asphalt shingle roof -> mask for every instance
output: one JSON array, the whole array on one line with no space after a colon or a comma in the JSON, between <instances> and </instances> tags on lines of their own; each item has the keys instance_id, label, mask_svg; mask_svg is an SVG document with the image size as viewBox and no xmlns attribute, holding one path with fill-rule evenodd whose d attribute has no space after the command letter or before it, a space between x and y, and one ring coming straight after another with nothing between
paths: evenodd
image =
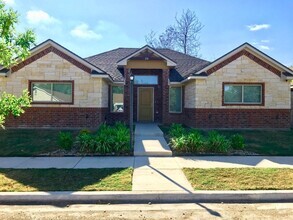
<instances>
[{"instance_id":1,"label":"asphalt shingle roof","mask_svg":"<svg viewBox=\"0 0 293 220\"><path fill-rule=\"evenodd\" d=\"M170 70L170 76L169 78L171 82L180 82L191 74L207 66L210 62L205 60L193 57L173 50L167 49L156 49L156 51L169 58L177 63L176 67ZM89 62L98 67L107 73L112 77L114 81L124 81L124 74L123 69L117 69L117 62L122 59L139 50L139 48L118 48L116 49L99 54L85 58Z\"/></svg>"}]
</instances>

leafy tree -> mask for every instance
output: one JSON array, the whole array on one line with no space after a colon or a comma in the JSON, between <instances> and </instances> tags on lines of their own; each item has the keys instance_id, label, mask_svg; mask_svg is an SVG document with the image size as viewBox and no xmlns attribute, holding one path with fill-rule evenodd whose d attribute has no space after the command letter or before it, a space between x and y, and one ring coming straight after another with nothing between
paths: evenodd
<instances>
[{"instance_id":1,"label":"leafy tree","mask_svg":"<svg viewBox=\"0 0 293 220\"><path fill-rule=\"evenodd\" d=\"M31 102L31 98L27 90L24 90L21 96L19 97L14 96L14 95L3 92L0 97L0 125L3 129L4 127L5 119L8 115L12 114L14 116L20 116L20 114L24 113L24 107L29 107Z\"/></svg>"},{"instance_id":2,"label":"leafy tree","mask_svg":"<svg viewBox=\"0 0 293 220\"><path fill-rule=\"evenodd\" d=\"M18 62L25 59L29 55L29 51L30 47L34 44L35 40L35 33L31 30L27 30L21 34L16 31L16 25L18 22L18 13L11 8L7 9L4 3L0 0L0 63L2 67L9 68L14 65ZM10 114L17 116L24 112L24 107L30 107L31 99L26 89L20 97L19 97L3 92L0 96L0 125L3 129L4 127L5 118Z\"/></svg>"},{"instance_id":3,"label":"leafy tree","mask_svg":"<svg viewBox=\"0 0 293 220\"><path fill-rule=\"evenodd\" d=\"M199 20L196 15L196 13L188 9L189 10L184 10L180 17L175 16L175 24L167 27L164 32L157 37L156 32L152 31L147 35L145 37L146 43L155 48L167 48L175 50L182 52L186 54L197 56L200 46L199 38L199 34L203 27L204 27Z\"/></svg>"}]
</instances>

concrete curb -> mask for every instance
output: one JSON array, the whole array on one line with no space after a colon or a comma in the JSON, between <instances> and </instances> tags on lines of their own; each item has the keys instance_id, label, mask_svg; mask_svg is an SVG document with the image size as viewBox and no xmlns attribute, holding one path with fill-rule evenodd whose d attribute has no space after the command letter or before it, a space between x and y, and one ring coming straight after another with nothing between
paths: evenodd
<instances>
[{"instance_id":1,"label":"concrete curb","mask_svg":"<svg viewBox=\"0 0 293 220\"><path fill-rule=\"evenodd\" d=\"M153 192L143 191L139 192L115 191L107 192L109 191L99 192L49 192L5 192L0 193L0 204L36 204L69 203L142 203L146 203L150 202L155 203L202 202L238 202L236 203L251 202L255 203L262 202L293 202L293 190L269 190L267 191L202 191L187 193L189 192L167 191L151 191Z\"/></svg>"}]
</instances>

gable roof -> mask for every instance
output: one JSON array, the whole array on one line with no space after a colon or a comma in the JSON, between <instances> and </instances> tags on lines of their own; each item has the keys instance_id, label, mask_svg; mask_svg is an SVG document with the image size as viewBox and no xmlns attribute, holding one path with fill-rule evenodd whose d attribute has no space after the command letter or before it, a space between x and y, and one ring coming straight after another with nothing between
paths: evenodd
<instances>
[{"instance_id":1,"label":"gable roof","mask_svg":"<svg viewBox=\"0 0 293 220\"><path fill-rule=\"evenodd\" d=\"M94 73L105 74L106 74L105 72L93 64L87 61L79 56L73 52L64 47L56 42L50 39L48 39L30 50L32 56L33 55L43 50L43 49L48 47L51 46L55 48L68 56L79 62L87 67L91 69L91 71L94 71Z\"/></svg>"},{"instance_id":2,"label":"gable roof","mask_svg":"<svg viewBox=\"0 0 293 220\"><path fill-rule=\"evenodd\" d=\"M281 77L289 78L293 77L293 70L290 69L284 65L269 56L246 42L238 47L219 58L214 61L202 69L194 73L194 76L203 72L207 72L209 74L208 75L214 72L218 69L221 68L226 65L230 62L235 59L240 55L246 55L258 63ZM229 60L229 58L233 58ZM253 53L248 53L251 52Z\"/></svg>"},{"instance_id":3,"label":"gable roof","mask_svg":"<svg viewBox=\"0 0 293 220\"><path fill-rule=\"evenodd\" d=\"M119 48L99 54L84 58L89 62L97 66L107 73L112 77L114 81L120 82L124 81L124 69L116 65L120 62L125 59L129 59L142 51L147 48L149 49L149 46L146 46L142 48ZM195 71L201 69L211 62L201 59L172 50L168 49L155 49L157 50L151 49L156 52L156 54L164 59L168 59L177 65L170 69L169 81L173 82L180 82L191 74Z\"/></svg>"},{"instance_id":4,"label":"gable roof","mask_svg":"<svg viewBox=\"0 0 293 220\"><path fill-rule=\"evenodd\" d=\"M127 65L127 61L133 57L134 57L140 53L146 50L148 50L152 52L166 61L168 67L169 66L176 66L176 62L175 62L166 56L159 52L153 48L147 45L146 45L132 53L118 61L117 60L117 65L120 66Z\"/></svg>"},{"instance_id":5,"label":"gable roof","mask_svg":"<svg viewBox=\"0 0 293 220\"><path fill-rule=\"evenodd\" d=\"M109 77L105 72L93 64L85 60L71 51L62 46L54 41L50 39L48 39L30 50L30 56L26 59L11 67L11 72L15 72L38 59L51 52L53 52L59 56L65 59L69 62L81 69L89 73L94 75L98 75L106 77ZM0 72L3 73L7 74L6 68L2 67L2 70L0 67Z\"/></svg>"}]
</instances>

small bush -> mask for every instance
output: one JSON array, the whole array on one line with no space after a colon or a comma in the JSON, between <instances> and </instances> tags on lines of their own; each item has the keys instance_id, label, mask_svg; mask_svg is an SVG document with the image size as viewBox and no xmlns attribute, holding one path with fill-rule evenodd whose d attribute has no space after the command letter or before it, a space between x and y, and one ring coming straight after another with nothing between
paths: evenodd
<instances>
[{"instance_id":1,"label":"small bush","mask_svg":"<svg viewBox=\"0 0 293 220\"><path fill-rule=\"evenodd\" d=\"M73 145L73 138L71 133L69 132L59 132L58 139L58 146L63 149L66 150L71 150L71 149Z\"/></svg>"},{"instance_id":2,"label":"small bush","mask_svg":"<svg viewBox=\"0 0 293 220\"><path fill-rule=\"evenodd\" d=\"M192 130L188 135L187 139L188 144L188 148L190 152L199 152L203 150L204 144L205 142L203 137L200 133L200 132L196 130Z\"/></svg>"},{"instance_id":3,"label":"small bush","mask_svg":"<svg viewBox=\"0 0 293 220\"><path fill-rule=\"evenodd\" d=\"M173 137L179 137L186 133L186 131L184 127L183 128L182 124L175 124L173 123L170 128L169 133L170 136Z\"/></svg>"},{"instance_id":4,"label":"small bush","mask_svg":"<svg viewBox=\"0 0 293 220\"><path fill-rule=\"evenodd\" d=\"M239 134L234 134L236 135L232 135L230 141L231 139L231 145L233 149L237 149L240 150L244 149L245 145L244 142L244 138L243 136Z\"/></svg>"},{"instance_id":5,"label":"small bush","mask_svg":"<svg viewBox=\"0 0 293 220\"><path fill-rule=\"evenodd\" d=\"M79 149L81 152L88 153L94 153L96 148L97 143L94 138L90 133L83 132L79 132L81 133L77 136L77 142L79 145Z\"/></svg>"},{"instance_id":6,"label":"small bush","mask_svg":"<svg viewBox=\"0 0 293 220\"><path fill-rule=\"evenodd\" d=\"M178 137L175 137L171 138L171 142L175 150L176 149L178 151L184 152L188 152L188 146L187 148L188 140L188 136L185 134L182 135Z\"/></svg>"},{"instance_id":7,"label":"small bush","mask_svg":"<svg viewBox=\"0 0 293 220\"><path fill-rule=\"evenodd\" d=\"M229 151L231 148L231 144L230 140L228 140L225 136L221 135L217 132L215 131L211 131L210 133L209 131L208 137L207 146L210 151L215 152L225 153Z\"/></svg>"},{"instance_id":8,"label":"small bush","mask_svg":"<svg viewBox=\"0 0 293 220\"><path fill-rule=\"evenodd\" d=\"M204 145L204 141L203 137L197 130L193 130L193 131L184 133L180 136L171 138L171 142L174 148L179 151L184 152L197 152L202 151Z\"/></svg>"}]
</instances>

